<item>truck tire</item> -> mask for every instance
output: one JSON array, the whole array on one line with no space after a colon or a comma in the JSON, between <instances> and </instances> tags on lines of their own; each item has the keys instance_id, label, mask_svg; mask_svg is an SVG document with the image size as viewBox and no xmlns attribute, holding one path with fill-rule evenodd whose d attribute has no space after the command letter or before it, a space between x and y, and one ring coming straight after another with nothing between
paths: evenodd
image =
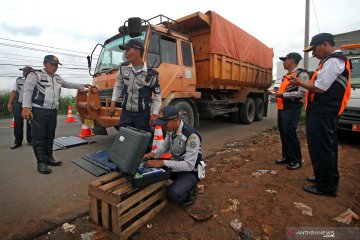
<instances>
[{"instance_id":1,"label":"truck tire","mask_svg":"<svg viewBox=\"0 0 360 240\"><path fill-rule=\"evenodd\" d=\"M239 110L235 112L231 112L230 115L229 113L231 121L234 123L240 123L240 110ZM241 104L237 104L236 107L238 107L240 109Z\"/></svg>"},{"instance_id":2,"label":"truck tire","mask_svg":"<svg viewBox=\"0 0 360 240\"><path fill-rule=\"evenodd\" d=\"M245 102L244 103L240 105L240 122L244 124L249 124L253 122L255 114L255 104L253 99L249 97L247 97Z\"/></svg>"},{"instance_id":3,"label":"truck tire","mask_svg":"<svg viewBox=\"0 0 360 240\"><path fill-rule=\"evenodd\" d=\"M255 98L254 100L255 106L255 110L254 121L261 121L263 119L264 113L264 103L263 99L259 98Z\"/></svg>"},{"instance_id":4,"label":"truck tire","mask_svg":"<svg viewBox=\"0 0 360 240\"><path fill-rule=\"evenodd\" d=\"M176 100L169 104L177 108L179 111L180 118L187 124L194 127L195 117L194 111L191 105L185 100Z\"/></svg>"}]
</instances>

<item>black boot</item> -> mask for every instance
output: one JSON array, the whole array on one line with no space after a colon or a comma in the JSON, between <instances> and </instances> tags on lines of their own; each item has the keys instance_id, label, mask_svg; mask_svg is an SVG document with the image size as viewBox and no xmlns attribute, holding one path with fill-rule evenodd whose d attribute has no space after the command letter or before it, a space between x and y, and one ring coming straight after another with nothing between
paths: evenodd
<instances>
[{"instance_id":1,"label":"black boot","mask_svg":"<svg viewBox=\"0 0 360 240\"><path fill-rule=\"evenodd\" d=\"M180 206L185 207L191 206L195 201L197 197L198 188L196 183L196 185L189 191L189 195L188 197L184 203L180 204Z\"/></svg>"},{"instance_id":2,"label":"black boot","mask_svg":"<svg viewBox=\"0 0 360 240\"><path fill-rule=\"evenodd\" d=\"M35 156L37 160L37 168L38 172L42 173L43 174L49 174L51 173L51 169L49 169L45 161L45 151L44 146L33 146L33 149Z\"/></svg>"},{"instance_id":3,"label":"black boot","mask_svg":"<svg viewBox=\"0 0 360 240\"><path fill-rule=\"evenodd\" d=\"M60 166L62 163L62 161L58 161L53 158L53 146L52 144L50 145L45 146L46 162L48 165L53 166Z\"/></svg>"}]
</instances>

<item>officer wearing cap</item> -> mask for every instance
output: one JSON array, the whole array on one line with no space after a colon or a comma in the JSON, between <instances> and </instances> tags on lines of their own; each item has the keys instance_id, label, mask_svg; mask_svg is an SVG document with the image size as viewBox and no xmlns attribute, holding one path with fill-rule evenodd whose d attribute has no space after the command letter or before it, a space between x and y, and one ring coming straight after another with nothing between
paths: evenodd
<instances>
[{"instance_id":1,"label":"officer wearing cap","mask_svg":"<svg viewBox=\"0 0 360 240\"><path fill-rule=\"evenodd\" d=\"M133 39L124 44L119 46L121 50L125 50L125 56L128 62L121 64L113 91L111 105L109 109L109 114L113 114L115 110L115 105L121 95L122 99L121 105L122 110L119 127L131 126L146 131L150 131L150 125L157 119L159 110L161 105L161 92L158 80L158 72L148 66L142 61L144 50L143 42Z\"/></svg>"},{"instance_id":2,"label":"officer wearing cap","mask_svg":"<svg viewBox=\"0 0 360 240\"><path fill-rule=\"evenodd\" d=\"M346 106L351 92L350 76L351 70L351 65L349 60L345 57L341 51L336 48L333 35L328 33L320 33L312 38L310 45L303 51L306 52L312 51L313 56L321 60L319 65L309 82L303 81L297 77L293 76L290 80L291 84L295 86L300 86L308 90L305 98L306 118L306 132L309 152L313 167L315 177L308 177L309 181L316 184L304 187L304 191L318 195L336 196L339 182L338 161L338 147L337 134L338 120Z\"/></svg>"},{"instance_id":3,"label":"officer wearing cap","mask_svg":"<svg viewBox=\"0 0 360 240\"><path fill-rule=\"evenodd\" d=\"M25 66L25 67L20 69L22 72L23 77L18 77L15 82L13 86L12 91L10 95L8 105L7 107L9 112L13 112L14 118L14 135L15 139L14 144L9 148L16 149L22 145L23 137L24 120L21 115L22 111L22 105L23 87L27 74L31 71L33 71L33 68L29 66ZM31 127L29 122L27 119L26 124L26 136L28 145L32 146L31 133Z\"/></svg>"},{"instance_id":4,"label":"officer wearing cap","mask_svg":"<svg viewBox=\"0 0 360 240\"><path fill-rule=\"evenodd\" d=\"M304 88L297 86L290 85L289 78L291 76L295 76L300 78L304 81L309 81L309 74L303 69L297 67L302 58L300 54L295 52L287 54L285 57L280 57L280 59L283 63L284 69L288 71L288 72L283 78L280 86L278 92L268 92L272 95L277 97L278 117L278 125L282 146L282 159L276 160L276 164L288 164L286 169L295 170L301 167L302 163L302 158L300 142L297 136L296 130L300 119L303 103L302 101L305 95L306 91Z\"/></svg>"},{"instance_id":5,"label":"officer wearing cap","mask_svg":"<svg viewBox=\"0 0 360 240\"><path fill-rule=\"evenodd\" d=\"M63 65L59 62L58 58L52 55L47 55L44 59L44 68L40 70L31 71L27 76L25 81L23 93L22 114L23 118L30 120L32 131L31 133L34 153L37 160L37 169L40 173L45 174L51 173L51 169L48 168L48 165L55 166L59 166L63 162L53 159L53 143L57 121L57 109L59 105L59 100L61 87L75 89L81 89L92 86L88 84L78 84L65 81L58 75L56 73L59 64Z\"/></svg>"},{"instance_id":6,"label":"officer wearing cap","mask_svg":"<svg viewBox=\"0 0 360 240\"><path fill-rule=\"evenodd\" d=\"M167 198L173 202L185 206L191 205L196 200L197 186L199 179L197 169L202 158L201 141L200 133L195 129L185 123L180 119L178 110L172 106L166 106L160 112L159 117L153 124L162 126L164 130L168 132L164 141L159 147L158 149L144 155L144 159L149 158L157 158L170 151L174 158L173 160L147 160L147 166L152 167L163 167L165 166L172 169L173 171L170 178L173 182L168 188L166 194Z\"/></svg>"}]
</instances>

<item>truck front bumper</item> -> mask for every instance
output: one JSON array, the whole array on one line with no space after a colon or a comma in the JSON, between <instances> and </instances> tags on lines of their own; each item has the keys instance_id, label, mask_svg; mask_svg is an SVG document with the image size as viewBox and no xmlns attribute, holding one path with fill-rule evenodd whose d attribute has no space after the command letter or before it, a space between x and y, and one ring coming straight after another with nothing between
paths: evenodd
<instances>
[{"instance_id":1,"label":"truck front bumper","mask_svg":"<svg viewBox=\"0 0 360 240\"><path fill-rule=\"evenodd\" d=\"M338 128L342 130L353 131L360 131L360 108L354 107L346 107L344 111L339 120Z\"/></svg>"},{"instance_id":2,"label":"truck front bumper","mask_svg":"<svg viewBox=\"0 0 360 240\"><path fill-rule=\"evenodd\" d=\"M111 127L118 126L122 110L121 108L117 108L114 114L111 117L108 112L108 109L111 103L111 99L106 99L103 103L100 99L99 92L96 87L92 86L89 90L78 90L76 98L76 105L79 119L84 123L85 120L93 120L95 125L107 128L107 127Z\"/></svg>"}]
</instances>

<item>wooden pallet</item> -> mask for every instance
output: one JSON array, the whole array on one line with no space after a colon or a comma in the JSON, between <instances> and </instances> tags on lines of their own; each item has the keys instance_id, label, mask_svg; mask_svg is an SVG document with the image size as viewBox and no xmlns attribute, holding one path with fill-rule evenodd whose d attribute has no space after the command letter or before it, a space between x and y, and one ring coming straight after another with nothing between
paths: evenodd
<instances>
[{"instance_id":1,"label":"wooden pallet","mask_svg":"<svg viewBox=\"0 0 360 240\"><path fill-rule=\"evenodd\" d=\"M90 219L92 226L98 230L103 231L108 238L124 240L128 239L128 237L154 217L166 206L167 202L165 198L165 187L167 183L167 180L153 184L141 189L133 188L129 182L117 172L113 172L104 176L89 184L90 208Z\"/></svg>"}]
</instances>

